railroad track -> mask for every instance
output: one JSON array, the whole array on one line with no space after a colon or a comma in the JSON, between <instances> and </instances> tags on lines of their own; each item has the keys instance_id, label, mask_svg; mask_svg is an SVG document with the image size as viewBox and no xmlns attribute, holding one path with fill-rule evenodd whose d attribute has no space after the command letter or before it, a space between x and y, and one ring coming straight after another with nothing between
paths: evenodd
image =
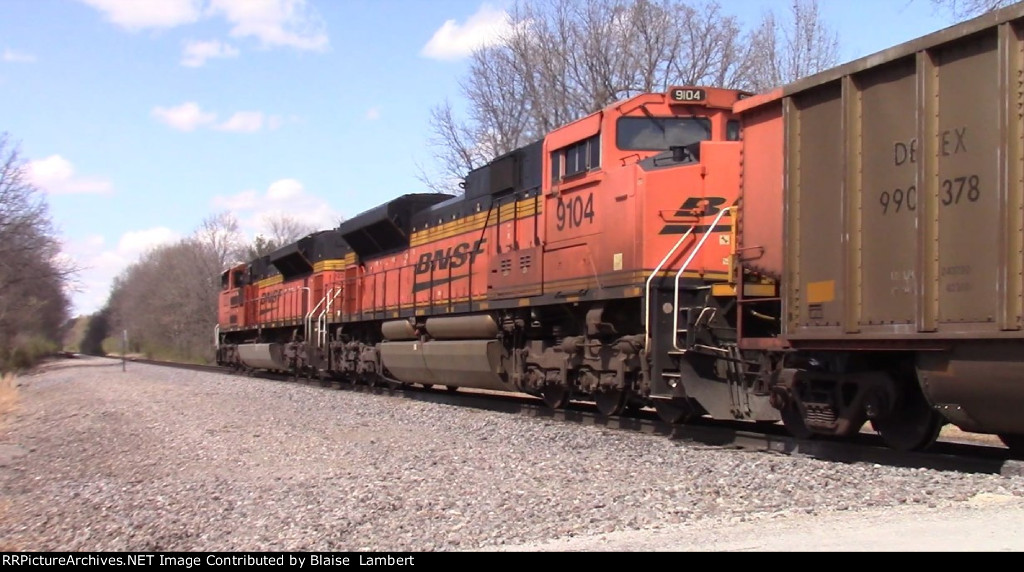
<instances>
[{"instance_id":1,"label":"railroad track","mask_svg":"<svg viewBox=\"0 0 1024 572\"><path fill-rule=\"evenodd\" d=\"M467 390L454 391L416 386L404 386L396 382L373 385L355 384L327 379L293 378L286 375L261 372L247 375L252 378L292 382L307 385L347 390L411 400L473 408L632 432L663 435L674 440L696 443L705 446L808 457L834 462L853 463L871 463L893 466L1009 476L1024 476L1024 459L1014 455L1005 447L974 442L967 439L941 439L925 452L902 453L887 447L877 435L864 432L852 439L842 441L828 438L798 439L788 434L780 424L772 425L699 419L684 425L669 425L661 421L653 411L645 408L614 417L601 416L589 403L571 402L565 409L552 410L539 399L527 395ZM218 366L179 363L129 357L128 362L239 376Z\"/></svg>"}]
</instances>

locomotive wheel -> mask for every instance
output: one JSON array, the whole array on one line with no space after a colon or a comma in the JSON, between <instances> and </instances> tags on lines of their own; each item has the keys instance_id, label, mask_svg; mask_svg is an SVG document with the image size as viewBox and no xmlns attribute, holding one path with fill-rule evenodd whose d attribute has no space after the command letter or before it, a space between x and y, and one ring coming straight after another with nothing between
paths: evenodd
<instances>
[{"instance_id":1,"label":"locomotive wheel","mask_svg":"<svg viewBox=\"0 0 1024 572\"><path fill-rule=\"evenodd\" d=\"M943 417L932 409L919 391L912 391L907 395L907 399L902 407L883 418L870 421L872 426L880 435L888 446L898 451L913 451L926 449L935 442L944 423Z\"/></svg>"},{"instance_id":2,"label":"locomotive wheel","mask_svg":"<svg viewBox=\"0 0 1024 572\"><path fill-rule=\"evenodd\" d=\"M606 389L595 393L594 398L598 411L604 416L609 417L619 415L622 411L625 405L626 391L619 389Z\"/></svg>"},{"instance_id":3,"label":"locomotive wheel","mask_svg":"<svg viewBox=\"0 0 1024 572\"><path fill-rule=\"evenodd\" d=\"M661 400L654 400L654 407L660 419L664 422L671 425L682 424L689 420L694 414L692 407L686 400L671 400L673 401Z\"/></svg>"},{"instance_id":4,"label":"locomotive wheel","mask_svg":"<svg viewBox=\"0 0 1024 572\"><path fill-rule=\"evenodd\" d=\"M999 434L998 436L1005 446L1015 453L1024 453L1024 435L1018 434Z\"/></svg>"},{"instance_id":5,"label":"locomotive wheel","mask_svg":"<svg viewBox=\"0 0 1024 572\"><path fill-rule=\"evenodd\" d=\"M570 393L565 385L557 384L546 384L541 391L541 396L545 404L552 409L563 409L569 402Z\"/></svg>"}]
</instances>

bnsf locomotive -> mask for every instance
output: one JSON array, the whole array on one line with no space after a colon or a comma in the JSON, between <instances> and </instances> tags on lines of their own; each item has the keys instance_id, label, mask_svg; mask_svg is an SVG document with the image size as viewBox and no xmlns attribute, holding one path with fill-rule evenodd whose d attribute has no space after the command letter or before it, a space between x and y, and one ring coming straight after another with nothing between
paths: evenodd
<instances>
[{"instance_id":1,"label":"bnsf locomotive","mask_svg":"<svg viewBox=\"0 0 1024 572\"><path fill-rule=\"evenodd\" d=\"M218 363L241 369L266 369L357 380L525 392L558 409L571 398L590 400L606 416L628 407L653 406L664 420L678 424L696 416L783 423L794 435L851 435L869 422L892 447L909 450L929 446L947 421L968 431L997 434L1013 449L1024 445L1024 92L1024 9L1018 5L757 96L709 87L678 87L621 101L563 127L466 175L462 196L411 193L224 273L216 338Z\"/></svg>"}]
</instances>

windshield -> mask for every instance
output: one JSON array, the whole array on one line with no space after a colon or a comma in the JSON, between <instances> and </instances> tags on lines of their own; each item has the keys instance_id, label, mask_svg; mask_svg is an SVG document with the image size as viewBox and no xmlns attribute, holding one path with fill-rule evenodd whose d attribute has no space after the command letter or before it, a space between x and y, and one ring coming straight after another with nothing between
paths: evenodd
<instances>
[{"instance_id":1,"label":"windshield","mask_svg":"<svg viewBox=\"0 0 1024 572\"><path fill-rule=\"evenodd\" d=\"M618 120L617 125L616 143L619 149L628 150L666 151L675 146L686 146L710 139L711 121L706 118L646 117L623 117Z\"/></svg>"}]
</instances>

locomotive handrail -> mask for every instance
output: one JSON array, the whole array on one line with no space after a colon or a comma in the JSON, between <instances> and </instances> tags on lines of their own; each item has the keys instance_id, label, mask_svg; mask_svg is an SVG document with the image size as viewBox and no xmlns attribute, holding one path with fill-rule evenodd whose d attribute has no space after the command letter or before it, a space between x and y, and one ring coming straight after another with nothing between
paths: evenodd
<instances>
[{"instance_id":1,"label":"locomotive handrail","mask_svg":"<svg viewBox=\"0 0 1024 572\"><path fill-rule=\"evenodd\" d=\"M731 207L720 210L718 214L709 227L707 232L703 235L682 265L675 276L673 305L678 305L680 283L682 275L710 236L725 213L731 210ZM674 349L678 351L685 351L685 348L680 348L678 342L679 322L679 312L677 308L674 308L673 317L673 332L672 337Z\"/></svg>"},{"instance_id":2,"label":"locomotive handrail","mask_svg":"<svg viewBox=\"0 0 1024 572\"><path fill-rule=\"evenodd\" d=\"M328 296L331 296L318 319L318 326L320 330L318 333L318 343L321 348L325 346L327 341L327 317L333 304L334 300L344 292L344 286L337 288L336 293L334 287L329 290ZM330 295L334 292L333 296Z\"/></svg>"},{"instance_id":3,"label":"locomotive handrail","mask_svg":"<svg viewBox=\"0 0 1024 572\"><path fill-rule=\"evenodd\" d=\"M645 351L649 350L651 338L650 333L650 298L652 281L684 241L692 234L696 227L695 223L684 234L656 267L647 280L645 288L645 311L644 315L645 337L645 342L644 347Z\"/></svg>"},{"instance_id":4,"label":"locomotive handrail","mask_svg":"<svg viewBox=\"0 0 1024 572\"><path fill-rule=\"evenodd\" d=\"M316 341L317 347L322 347L321 340L323 328L326 324L324 317L329 310L330 301L329 300L335 288L331 286L320 302L324 304L324 308L317 315L316 321L317 325L317 337ZM320 304L316 306L319 308Z\"/></svg>"},{"instance_id":5,"label":"locomotive handrail","mask_svg":"<svg viewBox=\"0 0 1024 572\"><path fill-rule=\"evenodd\" d=\"M312 318L314 314L326 300L328 294L321 298L317 305L308 312L305 317L305 321L307 336L307 343L312 327ZM319 317L318 319L318 328L319 326Z\"/></svg>"},{"instance_id":6,"label":"locomotive handrail","mask_svg":"<svg viewBox=\"0 0 1024 572\"><path fill-rule=\"evenodd\" d=\"M312 294L311 288L307 286L298 287L298 290L303 291L305 295L302 301L302 308L308 308L310 303L310 299ZM307 341L308 340L309 331L307 327L306 333Z\"/></svg>"}]
</instances>

